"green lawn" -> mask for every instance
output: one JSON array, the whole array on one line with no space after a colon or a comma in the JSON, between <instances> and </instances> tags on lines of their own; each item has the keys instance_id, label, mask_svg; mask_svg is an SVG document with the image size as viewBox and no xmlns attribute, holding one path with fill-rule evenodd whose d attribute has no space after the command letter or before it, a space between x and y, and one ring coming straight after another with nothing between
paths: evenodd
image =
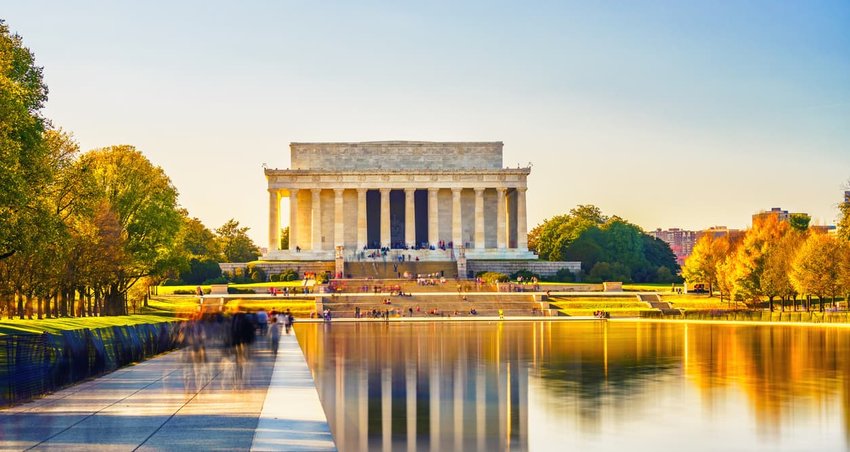
<instances>
[{"instance_id":1,"label":"green lawn","mask_svg":"<svg viewBox=\"0 0 850 452\"><path fill-rule=\"evenodd\" d=\"M146 314L137 314L139 315L99 317L69 318L33 320L0 320L0 335L19 333L41 333L45 332L54 334L67 330L74 330L88 328L97 328L162 322L175 320L174 316Z\"/></svg>"},{"instance_id":2,"label":"green lawn","mask_svg":"<svg viewBox=\"0 0 850 452\"><path fill-rule=\"evenodd\" d=\"M304 297L291 296L291 297L278 296L274 298L253 299L239 298L227 299L225 311L246 310L255 311L261 308L269 311L273 310L282 311L289 309L297 317L309 317L310 313L315 311L315 300L312 296ZM151 298L148 308L143 309L142 313L187 317L197 312L199 304L197 297L169 296L156 296Z\"/></svg>"},{"instance_id":3,"label":"green lawn","mask_svg":"<svg viewBox=\"0 0 850 452\"><path fill-rule=\"evenodd\" d=\"M228 286L239 289L252 288L261 288L276 287L280 288L285 287L300 287L304 284L300 279L295 281L277 282L267 282L244 284L231 284ZM198 285L176 285L174 286L157 286L156 290L158 295L173 295L174 291L181 290L195 291ZM210 289L211 285L201 285L201 289Z\"/></svg>"},{"instance_id":4,"label":"green lawn","mask_svg":"<svg viewBox=\"0 0 850 452\"><path fill-rule=\"evenodd\" d=\"M636 296L631 296L627 297L550 297L550 306L557 309L563 314L571 316L591 316L596 311L602 310L608 312L613 316L620 317L639 317L643 311L656 311L646 303L639 301Z\"/></svg>"},{"instance_id":5,"label":"green lawn","mask_svg":"<svg viewBox=\"0 0 850 452\"><path fill-rule=\"evenodd\" d=\"M733 302L730 304L727 299L721 302L719 296L710 297L706 294L662 294L662 300L670 303L673 308L692 310L730 309L730 305L732 308L744 306Z\"/></svg>"},{"instance_id":6,"label":"green lawn","mask_svg":"<svg viewBox=\"0 0 850 452\"><path fill-rule=\"evenodd\" d=\"M639 284L623 284L623 289L626 291L655 292L673 292L672 287L674 286L670 283L641 283ZM675 286L677 287L681 287L681 283Z\"/></svg>"}]
</instances>

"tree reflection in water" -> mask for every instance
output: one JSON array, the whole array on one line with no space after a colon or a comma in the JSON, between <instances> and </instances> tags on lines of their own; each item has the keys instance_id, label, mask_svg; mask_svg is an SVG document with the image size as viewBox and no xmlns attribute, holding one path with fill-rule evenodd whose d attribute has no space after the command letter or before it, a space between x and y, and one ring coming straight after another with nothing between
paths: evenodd
<instances>
[{"instance_id":1,"label":"tree reflection in water","mask_svg":"<svg viewBox=\"0 0 850 452\"><path fill-rule=\"evenodd\" d=\"M478 322L298 324L297 334L313 374L339 450L409 449L480 450L575 448L582 450L667 450L684 446L691 450L742 449L794 450L799 448L842 449L846 448L850 402L848 346L850 330L828 327L632 322Z\"/></svg>"}]
</instances>

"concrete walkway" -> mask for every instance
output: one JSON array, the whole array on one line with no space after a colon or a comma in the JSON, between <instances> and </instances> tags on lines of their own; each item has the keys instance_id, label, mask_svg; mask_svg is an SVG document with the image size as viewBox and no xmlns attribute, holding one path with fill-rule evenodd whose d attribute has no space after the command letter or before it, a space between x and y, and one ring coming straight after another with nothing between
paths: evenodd
<instances>
[{"instance_id":1,"label":"concrete walkway","mask_svg":"<svg viewBox=\"0 0 850 452\"><path fill-rule=\"evenodd\" d=\"M311 390L315 398L309 400L304 394L313 381L294 336L284 336L277 362L264 339L239 354L221 349L208 349L203 353L186 350L176 351L71 387L30 403L0 411L0 450L248 450L252 448L267 450L334 449L314 385ZM272 395L284 390L287 403L266 403L267 391L274 374L276 379L294 377L289 386L275 380ZM284 410L288 416L277 415L285 424L267 421L273 409ZM255 437L259 423L262 434ZM296 388L290 398L289 387Z\"/></svg>"},{"instance_id":2,"label":"concrete walkway","mask_svg":"<svg viewBox=\"0 0 850 452\"><path fill-rule=\"evenodd\" d=\"M314 381L303 354L293 334L281 337L278 355L271 381L253 441L252 450L281 450L336 451L325 413L320 402Z\"/></svg>"}]
</instances>

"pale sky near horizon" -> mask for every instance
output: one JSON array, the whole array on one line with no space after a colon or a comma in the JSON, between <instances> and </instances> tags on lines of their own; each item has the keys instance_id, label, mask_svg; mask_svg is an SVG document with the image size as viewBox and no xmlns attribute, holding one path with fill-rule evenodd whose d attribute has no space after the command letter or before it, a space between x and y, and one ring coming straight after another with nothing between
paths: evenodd
<instances>
[{"instance_id":1,"label":"pale sky near horizon","mask_svg":"<svg viewBox=\"0 0 850 452\"><path fill-rule=\"evenodd\" d=\"M811 213L816 224L834 224L844 185L850 178L850 1L649 2L289 2L53 2L0 2L0 16L35 54L50 90L45 116L74 135L84 150L116 144L132 144L165 170L180 192L180 203L212 229L232 217L249 227L257 245L266 246L268 197L261 164L284 169L289 165L289 142L407 140L444 141L504 141L504 165L533 164L528 193L529 227L580 204L596 204L607 214L617 214L648 230L673 227L700 229L714 225L746 228L754 211L776 207Z\"/></svg>"}]
</instances>

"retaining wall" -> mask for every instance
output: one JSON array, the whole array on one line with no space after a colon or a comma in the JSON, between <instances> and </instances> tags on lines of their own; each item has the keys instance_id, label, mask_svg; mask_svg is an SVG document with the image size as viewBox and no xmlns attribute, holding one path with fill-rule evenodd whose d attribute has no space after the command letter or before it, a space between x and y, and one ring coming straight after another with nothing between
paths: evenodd
<instances>
[{"instance_id":1,"label":"retaining wall","mask_svg":"<svg viewBox=\"0 0 850 452\"><path fill-rule=\"evenodd\" d=\"M176 348L179 344L179 322L165 322L154 324L146 324L65 331L58 335L46 334L16 334L0 336L0 407L28 400L82 380L109 372L121 367Z\"/></svg>"}]
</instances>

